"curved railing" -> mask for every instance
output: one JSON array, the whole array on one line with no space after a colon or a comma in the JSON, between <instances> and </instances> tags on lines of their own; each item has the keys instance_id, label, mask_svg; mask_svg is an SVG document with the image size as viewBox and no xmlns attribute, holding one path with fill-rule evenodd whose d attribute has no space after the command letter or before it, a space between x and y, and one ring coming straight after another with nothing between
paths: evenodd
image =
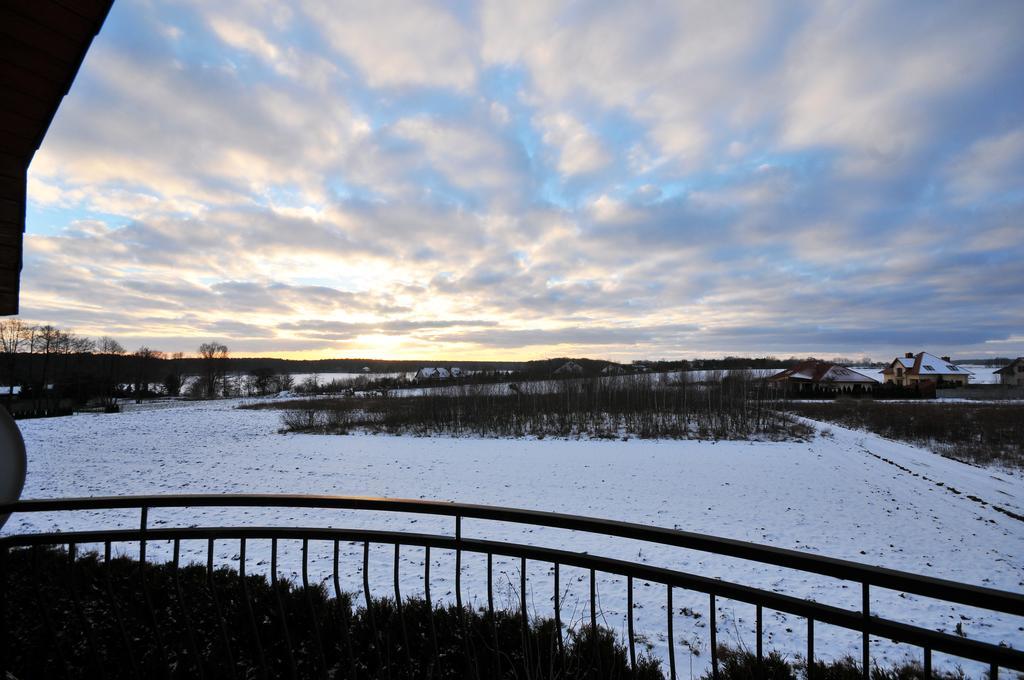
<instances>
[{"instance_id":1,"label":"curved railing","mask_svg":"<svg viewBox=\"0 0 1024 680\"><path fill-rule=\"evenodd\" d=\"M933 651L988 664L991 680L996 680L1000 667L1024 672L1024 651L948 634L871 614L871 586L1007 614L1024 617L1024 595L769 546L672 529L573 515L510 508L445 502L364 497L249 494L227 495L202 494L27 500L0 506L0 514L130 509L139 510L139 528L15 534L0 537L0 558L16 547L52 545L105 544L108 560L111 543L139 542L140 561L145 562L147 541L173 541L176 566L181 540L207 540L207 567L212 571L214 542L222 539L240 541L240 571L244 574L246 540L263 539L272 541L273 575L277 578L277 540L303 540L303 576L305 580L309 541L335 541L335 576L339 541L356 541L364 544L363 576L365 597L370 598L368 580L368 547L372 544L394 545L397 554L402 545L455 551L455 605L462 608L461 559L464 552L488 556L488 608L493 612L492 560L495 555L521 559L520 606L526 620L527 560L554 565L554 609L556 628L561 629L559 566L590 570L590 623L596 628L595 573L610 573L626 577L628 586L628 643L631 663L636 659L633 623L633 579L666 585L669 671L676 678L672 597L673 588L706 593L713 613L717 596L756 606L756 655L761 660L763 609L769 609L807 619L807 669L813 673L815 621L862 633L862 670L867 678L871 663L870 635L922 647L924 674L930 677ZM860 583L861 609L851 610L706 576L569 550L464 537L462 519L490 520L592 533L706 552ZM343 528L258 526L230 527L149 527L149 509L199 507L297 508L422 514L453 518L455 531L449 535ZM709 617L713 674L718 674L715 616ZM394 577L397 594L400 581L397 558ZM429 588L429 555L424 576Z\"/></svg>"}]
</instances>

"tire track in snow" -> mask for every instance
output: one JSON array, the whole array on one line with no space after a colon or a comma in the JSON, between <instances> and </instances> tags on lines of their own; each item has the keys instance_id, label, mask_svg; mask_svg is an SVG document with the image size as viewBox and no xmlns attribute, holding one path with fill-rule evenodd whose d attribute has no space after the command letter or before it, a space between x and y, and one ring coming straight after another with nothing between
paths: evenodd
<instances>
[{"instance_id":1,"label":"tire track in snow","mask_svg":"<svg viewBox=\"0 0 1024 680\"><path fill-rule=\"evenodd\" d=\"M1024 516L985 500L974 494L967 494L944 482L935 480L923 474L917 472L895 461L873 452L862 444L858 445L862 451L879 460L895 467L915 477L919 477L924 481L931 483L951 493L976 503L984 507L988 507L1017 521L1024 522Z\"/></svg>"}]
</instances>

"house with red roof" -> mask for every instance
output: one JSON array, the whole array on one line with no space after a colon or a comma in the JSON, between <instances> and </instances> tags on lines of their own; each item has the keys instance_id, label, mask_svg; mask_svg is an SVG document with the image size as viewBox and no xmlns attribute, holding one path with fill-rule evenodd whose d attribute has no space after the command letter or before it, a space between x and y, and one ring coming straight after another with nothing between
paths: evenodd
<instances>
[{"instance_id":1,"label":"house with red roof","mask_svg":"<svg viewBox=\"0 0 1024 680\"><path fill-rule=\"evenodd\" d=\"M787 387L790 391L801 392L821 391L848 392L870 390L879 384L875 379L844 366L835 363L813 360L808 360L772 376L767 379L769 383Z\"/></svg>"}]
</instances>

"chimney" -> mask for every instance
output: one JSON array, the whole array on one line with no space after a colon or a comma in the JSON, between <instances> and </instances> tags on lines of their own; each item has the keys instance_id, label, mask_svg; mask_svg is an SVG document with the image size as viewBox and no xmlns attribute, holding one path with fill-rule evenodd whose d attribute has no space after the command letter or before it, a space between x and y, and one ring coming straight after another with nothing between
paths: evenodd
<instances>
[{"instance_id":1,"label":"chimney","mask_svg":"<svg viewBox=\"0 0 1024 680\"><path fill-rule=\"evenodd\" d=\"M945 362L951 362L951 360L950 356L942 356L941 359Z\"/></svg>"},{"instance_id":2,"label":"chimney","mask_svg":"<svg viewBox=\"0 0 1024 680\"><path fill-rule=\"evenodd\" d=\"M905 358L913 358L914 356L915 355L911 352L906 352L905 354Z\"/></svg>"}]
</instances>

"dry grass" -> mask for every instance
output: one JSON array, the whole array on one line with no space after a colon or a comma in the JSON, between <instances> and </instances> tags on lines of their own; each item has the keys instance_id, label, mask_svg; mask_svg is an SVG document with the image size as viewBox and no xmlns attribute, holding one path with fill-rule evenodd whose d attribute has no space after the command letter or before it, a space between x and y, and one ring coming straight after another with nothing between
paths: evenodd
<instances>
[{"instance_id":1,"label":"dry grass","mask_svg":"<svg viewBox=\"0 0 1024 680\"><path fill-rule=\"evenodd\" d=\"M777 408L778 404L762 382L741 374L698 383L656 381L646 376L630 376L612 380L594 378L562 381L554 385L523 383L512 393L467 387L433 391L425 395L396 398L355 397L276 402L257 406L283 409L283 431L332 434L344 434L355 430L395 434L433 435L437 434L494 437L539 437L745 439L788 439L808 436L810 430Z\"/></svg>"},{"instance_id":2,"label":"dry grass","mask_svg":"<svg viewBox=\"0 0 1024 680\"><path fill-rule=\"evenodd\" d=\"M866 430L882 436L927 447L944 456L980 465L998 465L1015 468L1024 468L1024 404L977 404L928 402L906 403L840 399L833 403L792 403L786 407L791 413L813 419L835 423L847 427Z\"/></svg>"}]
</instances>

